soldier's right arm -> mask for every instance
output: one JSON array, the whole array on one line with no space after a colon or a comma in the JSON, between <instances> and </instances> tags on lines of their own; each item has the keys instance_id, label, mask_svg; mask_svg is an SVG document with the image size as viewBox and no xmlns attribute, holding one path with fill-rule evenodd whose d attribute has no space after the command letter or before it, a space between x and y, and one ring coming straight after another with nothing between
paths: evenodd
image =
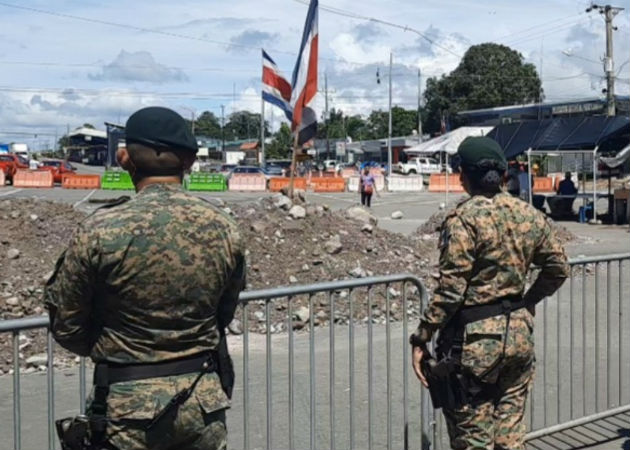
<instances>
[{"instance_id":1,"label":"soldier's right arm","mask_svg":"<svg viewBox=\"0 0 630 450\"><path fill-rule=\"evenodd\" d=\"M91 331L92 305L92 299L95 280L94 271L91 263L90 246L90 239L87 232L80 226L75 233L66 251L62 254L57 262L54 273L48 281L44 291L44 300L49 312L51 330L57 342L63 347L72 352L82 356L88 356L91 350L93 329Z\"/></svg>"},{"instance_id":2,"label":"soldier's right arm","mask_svg":"<svg viewBox=\"0 0 630 450\"><path fill-rule=\"evenodd\" d=\"M534 282L525 295L525 299L529 302L536 303L555 292L562 284L569 275L570 270L564 250L547 220L543 219L542 234L534 253L532 262L536 265L540 267L540 272Z\"/></svg>"}]
</instances>

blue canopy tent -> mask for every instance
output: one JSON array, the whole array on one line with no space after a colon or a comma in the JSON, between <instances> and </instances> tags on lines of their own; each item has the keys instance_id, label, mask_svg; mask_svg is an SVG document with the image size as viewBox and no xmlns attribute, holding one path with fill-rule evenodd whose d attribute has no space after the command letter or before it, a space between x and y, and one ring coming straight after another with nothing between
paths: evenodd
<instances>
[{"instance_id":1,"label":"blue canopy tent","mask_svg":"<svg viewBox=\"0 0 630 450\"><path fill-rule=\"evenodd\" d=\"M556 118L499 125L489 132L487 136L492 138L500 144L504 151L507 159L513 159L517 156L526 153L530 163L532 155L546 155L553 153L593 154L593 165L594 187L597 180L597 153L615 153L626 147L630 141L630 118L619 116L610 117L604 116ZM596 203L597 197L596 189L593 188L593 202ZM531 164L528 164L529 178L531 184ZM530 185L530 203L532 199L532 190Z\"/></svg>"}]
</instances>

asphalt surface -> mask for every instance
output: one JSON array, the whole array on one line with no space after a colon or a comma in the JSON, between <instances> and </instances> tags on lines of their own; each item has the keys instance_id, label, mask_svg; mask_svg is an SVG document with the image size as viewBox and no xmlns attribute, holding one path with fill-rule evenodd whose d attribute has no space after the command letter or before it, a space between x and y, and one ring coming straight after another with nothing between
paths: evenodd
<instances>
[{"instance_id":1,"label":"asphalt surface","mask_svg":"<svg viewBox=\"0 0 630 450\"><path fill-rule=\"evenodd\" d=\"M609 280L603 264L597 277L588 271L584 284L579 269L572 283L567 281L559 294L537 308L536 340L538 368L527 420L537 429L630 402L630 330L621 319L630 315L630 263L626 262L621 273L616 263L612 263ZM367 448L370 431L374 448L386 448L387 436L386 341L385 325L374 324L372 342L373 347L372 402L368 398L368 336L366 324L355 326L355 401L352 409L349 403L349 344L347 327L335 327L334 434L337 448L349 448L350 409L354 416L354 443L356 448ZM309 447L311 418L315 419L313 438L318 448L330 448L330 354L329 327L316 330L314 350L315 369L315 414L311 416L309 364L310 358L308 333L295 334L293 375L295 448ZM394 232L410 233L431 216L445 200L444 194L417 193L384 193L374 199L373 211L379 219L379 226ZM266 448L266 373L267 353L264 336L251 334L249 341L249 413L247 423L250 448ZM602 423L576 429L565 435L533 441L530 448L588 448L629 449L630 416L626 414ZM288 336L272 335L272 449L289 448L289 391ZM41 373L21 376L23 449L45 449L47 440L46 376ZM566 247L570 256L630 252L630 235L627 227L564 223L579 239ZM404 431L402 400L403 371L401 363L407 347L401 324L391 326L391 415L393 448L402 448ZM33 197L66 202L89 212L99 205L89 201L134 194L120 191L86 191L55 189L17 189L7 186L0 189L0 199ZM238 374L233 406L228 415L231 449L243 448L244 430L243 405L243 337L231 337L231 344ZM79 405L77 370L55 373L55 418L76 414ZM3 375L0 379L0 418L0 450L12 448L12 377ZM410 448L420 448L420 388L412 373L407 372L410 394L408 431ZM337 210L358 203L358 194L308 194L309 200ZM262 194L226 193L198 194L228 202L255 202ZM394 210L403 211L405 218L395 221L389 217ZM367 419L372 404L372 423ZM425 412L425 425L431 416ZM438 433L444 425L438 420ZM449 448L444 440L442 448Z\"/></svg>"}]
</instances>

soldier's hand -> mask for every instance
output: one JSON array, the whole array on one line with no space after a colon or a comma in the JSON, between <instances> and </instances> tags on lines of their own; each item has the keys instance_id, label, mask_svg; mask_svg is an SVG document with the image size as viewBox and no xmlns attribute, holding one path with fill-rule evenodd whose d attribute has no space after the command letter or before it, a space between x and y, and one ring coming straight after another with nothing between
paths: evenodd
<instances>
[{"instance_id":1,"label":"soldier's hand","mask_svg":"<svg viewBox=\"0 0 630 450\"><path fill-rule=\"evenodd\" d=\"M424 375L421 369L421 361L424 356L424 352L422 348L415 345L412 349L412 363L414 371L417 377L421 382L425 388L428 388L428 384Z\"/></svg>"}]
</instances>

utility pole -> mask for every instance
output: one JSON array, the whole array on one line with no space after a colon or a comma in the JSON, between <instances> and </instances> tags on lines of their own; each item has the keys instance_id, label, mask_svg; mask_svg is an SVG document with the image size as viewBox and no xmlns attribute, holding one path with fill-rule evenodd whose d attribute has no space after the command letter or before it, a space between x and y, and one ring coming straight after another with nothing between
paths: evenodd
<instances>
[{"instance_id":1,"label":"utility pole","mask_svg":"<svg viewBox=\"0 0 630 450\"><path fill-rule=\"evenodd\" d=\"M330 159L330 153L329 130L329 120L328 97L327 76L327 72L325 72L324 77L325 104L325 115L326 137L326 159Z\"/></svg>"},{"instance_id":2,"label":"utility pole","mask_svg":"<svg viewBox=\"0 0 630 450\"><path fill-rule=\"evenodd\" d=\"M388 176L392 176L392 71L393 59L393 55L390 51L389 77L389 109L388 132Z\"/></svg>"},{"instance_id":3,"label":"utility pole","mask_svg":"<svg viewBox=\"0 0 630 450\"><path fill-rule=\"evenodd\" d=\"M225 156L225 130L224 132L225 125L224 110L225 106L221 104L221 131L222 145L221 149L223 154L224 152L224 158Z\"/></svg>"},{"instance_id":4,"label":"utility pole","mask_svg":"<svg viewBox=\"0 0 630 450\"><path fill-rule=\"evenodd\" d=\"M418 143L422 142L422 135L423 133L422 128L421 111L422 85L421 70L419 67L418 72L418 126L417 130L418 136Z\"/></svg>"},{"instance_id":5,"label":"utility pole","mask_svg":"<svg viewBox=\"0 0 630 450\"><path fill-rule=\"evenodd\" d=\"M604 62L604 69L606 74L607 84L606 92L607 96L607 116L614 116L616 112L614 93L614 84L615 76L614 71L613 48L613 30L616 30L612 23L615 16L625 8L615 7L608 5L602 6L594 4L591 4L586 10L587 13L595 10L604 16L606 27L606 54Z\"/></svg>"}]
</instances>

